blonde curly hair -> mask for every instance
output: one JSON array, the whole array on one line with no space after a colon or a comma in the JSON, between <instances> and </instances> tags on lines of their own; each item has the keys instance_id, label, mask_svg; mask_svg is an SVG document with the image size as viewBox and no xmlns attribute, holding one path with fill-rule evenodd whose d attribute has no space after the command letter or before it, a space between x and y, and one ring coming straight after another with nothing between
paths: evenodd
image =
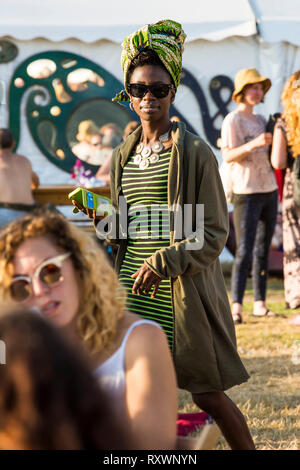
<instances>
[{"instance_id":1,"label":"blonde curly hair","mask_svg":"<svg viewBox=\"0 0 300 470\"><path fill-rule=\"evenodd\" d=\"M13 274L13 260L18 247L26 240L42 236L47 237L55 246L71 253L71 259L75 270L79 277L80 305L77 315L77 327L79 335L93 354L109 347L116 333L119 320L123 317L126 299L124 290L120 286L116 273L110 265L104 253L92 237L68 222L61 214L44 208L37 209L30 214L9 224L6 228L2 229L0 235L0 300L5 301L10 300L10 292L9 288Z\"/></svg>"},{"instance_id":2,"label":"blonde curly hair","mask_svg":"<svg viewBox=\"0 0 300 470\"><path fill-rule=\"evenodd\" d=\"M297 71L289 78L284 87L281 98L284 110L283 117L286 125L287 131L287 141L291 148L293 156L296 158L300 153L300 71Z\"/></svg>"}]
</instances>

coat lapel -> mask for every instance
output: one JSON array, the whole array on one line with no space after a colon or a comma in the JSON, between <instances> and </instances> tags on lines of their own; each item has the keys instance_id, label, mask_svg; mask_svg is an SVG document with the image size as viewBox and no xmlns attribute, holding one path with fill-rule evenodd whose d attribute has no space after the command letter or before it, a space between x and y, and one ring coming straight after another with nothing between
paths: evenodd
<instances>
[{"instance_id":1,"label":"coat lapel","mask_svg":"<svg viewBox=\"0 0 300 470\"><path fill-rule=\"evenodd\" d=\"M168 182L168 204L170 208L175 205L179 205L182 210L183 198L183 153L185 128L185 124L180 122L178 124L177 122L173 124L172 134L173 144L169 167ZM174 235L176 239L176 234L172 233L174 227L171 227L170 242L173 243Z\"/></svg>"}]
</instances>

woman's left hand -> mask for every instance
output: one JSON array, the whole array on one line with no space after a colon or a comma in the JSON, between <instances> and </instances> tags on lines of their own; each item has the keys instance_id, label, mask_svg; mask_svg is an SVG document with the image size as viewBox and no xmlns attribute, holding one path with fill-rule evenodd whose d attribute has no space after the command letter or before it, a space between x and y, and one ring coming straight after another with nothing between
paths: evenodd
<instances>
[{"instance_id":1,"label":"woman's left hand","mask_svg":"<svg viewBox=\"0 0 300 470\"><path fill-rule=\"evenodd\" d=\"M135 281L132 289L132 293L140 295L143 293L147 295L150 291L153 285L154 286L153 291L150 297L154 298L158 290L160 283L162 279L153 271L149 267L145 262L140 269L135 273L131 276Z\"/></svg>"}]
</instances>

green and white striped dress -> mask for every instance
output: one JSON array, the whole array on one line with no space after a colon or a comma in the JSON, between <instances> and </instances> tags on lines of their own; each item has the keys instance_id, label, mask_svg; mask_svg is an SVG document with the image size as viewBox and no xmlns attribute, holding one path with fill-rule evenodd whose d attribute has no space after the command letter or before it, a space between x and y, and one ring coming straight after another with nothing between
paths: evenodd
<instances>
[{"instance_id":1,"label":"green and white striped dress","mask_svg":"<svg viewBox=\"0 0 300 470\"><path fill-rule=\"evenodd\" d=\"M173 343L173 312L171 294L171 283L169 279L162 280L155 298L150 297L152 289L148 295L131 294L134 281L131 277L143 264L145 260L155 252L169 245L169 223L167 198L168 172L171 149L161 152L159 160L155 163L151 163L147 169L141 170L138 165L134 163L134 155L129 158L124 168L122 178L122 191L128 205L128 244L126 254L120 270L120 280L125 287L127 294L127 309L145 318L158 322L166 333L171 351Z\"/></svg>"}]
</instances>

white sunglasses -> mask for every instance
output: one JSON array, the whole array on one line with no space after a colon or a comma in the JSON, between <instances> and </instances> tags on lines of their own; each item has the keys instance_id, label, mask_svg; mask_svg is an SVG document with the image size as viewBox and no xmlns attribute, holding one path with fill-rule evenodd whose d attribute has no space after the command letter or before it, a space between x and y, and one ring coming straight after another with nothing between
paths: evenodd
<instances>
[{"instance_id":1,"label":"white sunglasses","mask_svg":"<svg viewBox=\"0 0 300 470\"><path fill-rule=\"evenodd\" d=\"M64 260L68 258L72 254L69 252L48 259L39 264L35 270L32 276L24 275L18 275L14 277L12 282L10 285L10 290L11 296L15 301L20 302L27 300L31 296L33 292L32 285L32 278L39 278L43 283L49 287L53 286L64 279L61 272L61 267Z\"/></svg>"}]
</instances>

